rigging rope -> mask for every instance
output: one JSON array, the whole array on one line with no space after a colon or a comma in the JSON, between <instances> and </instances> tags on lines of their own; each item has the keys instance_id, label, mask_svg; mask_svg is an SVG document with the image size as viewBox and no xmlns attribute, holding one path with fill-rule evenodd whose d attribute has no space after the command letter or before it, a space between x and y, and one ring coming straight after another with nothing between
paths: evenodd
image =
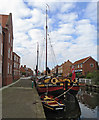
<instances>
[{"instance_id":1,"label":"rigging rope","mask_svg":"<svg viewBox=\"0 0 99 120\"><path fill-rule=\"evenodd\" d=\"M49 37L49 41L51 49L51 54L52 52L51 56L52 54L54 58L53 60L56 66L57 62L55 54L51 41L50 36Z\"/></svg>"},{"instance_id":2,"label":"rigging rope","mask_svg":"<svg viewBox=\"0 0 99 120\"><path fill-rule=\"evenodd\" d=\"M42 61L44 53L44 42L43 40L42 50L40 51L42 51L40 56L39 63L39 67L40 69L42 64L43 66ZM44 39L45 39L45 38L44 37ZM44 66L43 67L44 69Z\"/></svg>"}]
</instances>

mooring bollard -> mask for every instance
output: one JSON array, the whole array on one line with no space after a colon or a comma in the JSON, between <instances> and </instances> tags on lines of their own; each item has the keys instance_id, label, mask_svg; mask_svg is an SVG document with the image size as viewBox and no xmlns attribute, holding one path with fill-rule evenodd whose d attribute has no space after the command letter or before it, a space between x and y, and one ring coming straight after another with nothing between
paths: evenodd
<instances>
[{"instance_id":1,"label":"mooring bollard","mask_svg":"<svg viewBox=\"0 0 99 120\"><path fill-rule=\"evenodd\" d=\"M33 80L32 82L32 89L33 87Z\"/></svg>"}]
</instances>

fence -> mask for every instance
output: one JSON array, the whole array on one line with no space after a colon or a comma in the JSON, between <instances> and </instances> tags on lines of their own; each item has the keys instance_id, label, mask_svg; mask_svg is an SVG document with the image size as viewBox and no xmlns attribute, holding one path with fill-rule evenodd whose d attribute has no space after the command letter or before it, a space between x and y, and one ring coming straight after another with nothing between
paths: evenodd
<instances>
[{"instance_id":1,"label":"fence","mask_svg":"<svg viewBox=\"0 0 99 120\"><path fill-rule=\"evenodd\" d=\"M86 84L91 84L91 82L92 84L91 79L79 78L79 83Z\"/></svg>"}]
</instances>

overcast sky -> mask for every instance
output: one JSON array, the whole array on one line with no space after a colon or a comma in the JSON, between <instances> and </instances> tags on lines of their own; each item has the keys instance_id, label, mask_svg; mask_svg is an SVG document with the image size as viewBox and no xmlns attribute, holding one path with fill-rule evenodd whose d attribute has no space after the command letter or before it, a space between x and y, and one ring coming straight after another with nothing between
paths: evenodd
<instances>
[{"instance_id":1,"label":"overcast sky","mask_svg":"<svg viewBox=\"0 0 99 120\"><path fill-rule=\"evenodd\" d=\"M58 64L59 65L68 60L68 58L71 62L75 62L77 60L90 56L97 60L97 3L95 0L90 2L86 2L82 1L83 2L77 2L77 0L73 0L76 2L71 1L71 2L66 1L62 2L57 2L57 0L52 0L44 2L45 1L38 0L40 2L36 2L37 0L0 0L0 14L7 14L7 16L10 12L12 13L13 23L13 32L14 38L13 49L21 58L21 63L22 65L26 64L29 68L35 69L36 63L36 59L37 41L39 44L39 68L43 70L45 67L45 17L46 3L49 5L48 10L48 66L51 68ZM52 45L53 47L50 46Z\"/></svg>"}]
</instances>

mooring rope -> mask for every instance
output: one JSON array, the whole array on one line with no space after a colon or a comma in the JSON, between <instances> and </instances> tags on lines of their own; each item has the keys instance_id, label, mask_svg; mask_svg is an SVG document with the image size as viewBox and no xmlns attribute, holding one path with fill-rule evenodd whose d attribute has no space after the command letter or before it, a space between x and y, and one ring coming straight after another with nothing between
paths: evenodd
<instances>
[{"instance_id":1,"label":"mooring rope","mask_svg":"<svg viewBox=\"0 0 99 120\"><path fill-rule=\"evenodd\" d=\"M69 89L60 95L54 98L55 99L60 97L67 93L68 91L72 89L73 85L69 88Z\"/></svg>"}]
</instances>

